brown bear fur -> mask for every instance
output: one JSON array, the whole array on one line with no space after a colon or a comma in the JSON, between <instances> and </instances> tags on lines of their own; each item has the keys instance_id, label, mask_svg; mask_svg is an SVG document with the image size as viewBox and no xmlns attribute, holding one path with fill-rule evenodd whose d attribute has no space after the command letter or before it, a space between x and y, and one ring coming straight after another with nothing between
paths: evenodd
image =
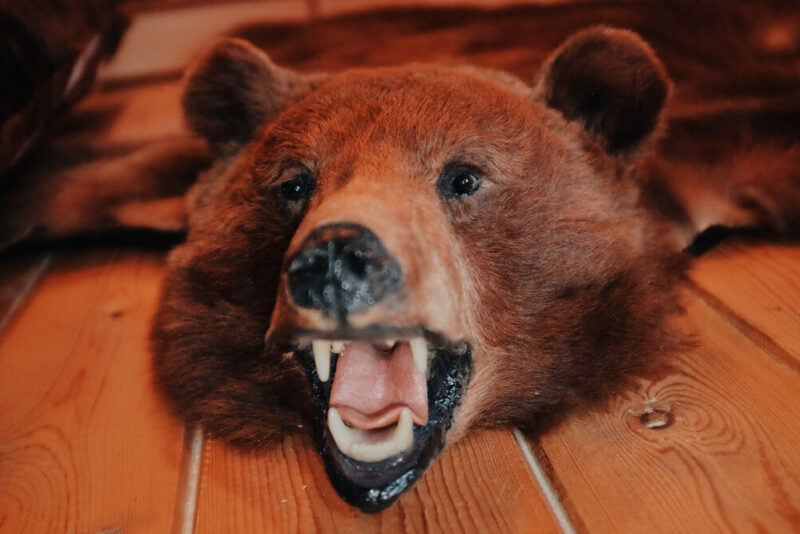
<instances>
[{"instance_id":1,"label":"brown bear fur","mask_svg":"<svg viewBox=\"0 0 800 534\"><path fill-rule=\"evenodd\" d=\"M188 240L170 256L170 269L153 335L159 384L184 418L202 423L209 432L241 445L256 445L277 439L308 419L310 397L303 372L295 361L263 346L273 307L273 329L283 322L320 325L325 321L294 310L280 289L282 261L317 226L328 220L367 223L399 258L409 276L404 306L391 302L367 313L364 324L379 318L398 324L425 324L453 339L468 339L475 345L475 376L454 423L454 437L476 426L515 425L531 429L547 412L605 396L674 342L664 319L678 309L674 286L683 262L669 231L640 206L635 164L657 133L669 86L663 67L648 46L631 32L601 28L582 33L558 50L533 88L502 72L417 65L401 68L355 70L325 77L315 74L307 80L274 66L261 52L240 41L227 41L214 48L194 69L184 101L190 123L216 146L225 145L222 158L192 192ZM462 202L442 202L434 183L442 166L455 157L481 167L487 177L483 190ZM300 160L318 176L315 192L307 206L286 208L278 199L275 187ZM596 86L592 103L582 102L576 84ZM626 102L636 104L636 120L625 121ZM242 137L225 135L232 124ZM228 114L208 113L205 103ZM233 99L234 103L216 102L214 97ZM252 128L256 116L266 125ZM276 114L275 101L287 108Z\"/></svg>"}]
</instances>

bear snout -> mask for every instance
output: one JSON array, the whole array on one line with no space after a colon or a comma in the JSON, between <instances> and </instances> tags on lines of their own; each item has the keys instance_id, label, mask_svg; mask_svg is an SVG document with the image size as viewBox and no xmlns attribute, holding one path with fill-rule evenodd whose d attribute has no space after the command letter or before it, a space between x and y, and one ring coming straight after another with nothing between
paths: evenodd
<instances>
[{"instance_id":1,"label":"bear snout","mask_svg":"<svg viewBox=\"0 0 800 534\"><path fill-rule=\"evenodd\" d=\"M376 234L366 227L355 223L338 223L321 226L310 233L299 249L287 262L286 272L289 293L297 306L318 310L340 322L344 322L349 314L364 311L398 290L402 282L402 271L399 263L387 250Z\"/></svg>"}]
</instances>

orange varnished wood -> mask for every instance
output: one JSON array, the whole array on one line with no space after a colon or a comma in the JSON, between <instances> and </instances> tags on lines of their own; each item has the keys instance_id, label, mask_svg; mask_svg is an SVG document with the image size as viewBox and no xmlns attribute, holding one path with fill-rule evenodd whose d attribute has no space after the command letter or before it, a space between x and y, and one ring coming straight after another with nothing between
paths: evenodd
<instances>
[{"instance_id":1,"label":"orange varnished wood","mask_svg":"<svg viewBox=\"0 0 800 534\"><path fill-rule=\"evenodd\" d=\"M704 255L696 264L690 273L691 280L696 284L707 300L746 333L758 344L770 352L774 353L795 369L800 370L800 247L731 240Z\"/></svg>"},{"instance_id":2,"label":"orange varnished wood","mask_svg":"<svg viewBox=\"0 0 800 534\"><path fill-rule=\"evenodd\" d=\"M0 337L0 533L83 532L168 532L171 527L181 457L183 430L180 423L170 418L154 394L149 376L148 329L163 271L162 256L142 253L96 253L56 259L50 271Z\"/></svg>"},{"instance_id":3,"label":"orange varnished wood","mask_svg":"<svg viewBox=\"0 0 800 534\"><path fill-rule=\"evenodd\" d=\"M613 403L608 410L576 415L538 441L538 446L576 522L593 532L797 532L800 528L800 413L800 377L751 343L707 305L693 297L688 299L687 322L696 333L698 345L673 358L671 371L657 381L643 383L641 389Z\"/></svg>"},{"instance_id":4,"label":"orange varnished wood","mask_svg":"<svg viewBox=\"0 0 800 534\"><path fill-rule=\"evenodd\" d=\"M34 253L30 254L20 254L0 261L0 331L18 309L24 300L36 284L49 263L49 255L45 253Z\"/></svg>"},{"instance_id":5,"label":"orange varnished wood","mask_svg":"<svg viewBox=\"0 0 800 534\"><path fill-rule=\"evenodd\" d=\"M300 435L287 438L283 444L266 453L239 453L214 440L207 444L201 480L197 529L198 533L235 532L333 532L337 533L456 532L552 532L558 531L518 446L509 432L487 431L474 434L449 449L429 471L415 488L383 513L372 515L362 514L341 501L329 483L322 464L309 438Z\"/></svg>"}]
</instances>

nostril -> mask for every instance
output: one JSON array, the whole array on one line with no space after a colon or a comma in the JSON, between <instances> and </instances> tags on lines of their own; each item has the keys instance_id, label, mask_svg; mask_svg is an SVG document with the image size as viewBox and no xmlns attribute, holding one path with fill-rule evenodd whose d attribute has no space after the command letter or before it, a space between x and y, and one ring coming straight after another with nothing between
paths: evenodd
<instances>
[{"instance_id":1,"label":"nostril","mask_svg":"<svg viewBox=\"0 0 800 534\"><path fill-rule=\"evenodd\" d=\"M368 262L371 260L363 251L355 250L350 247L345 247L340 256L342 274L346 273L356 278L362 279L367 277Z\"/></svg>"},{"instance_id":2,"label":"nostril","mask_svg":"<svg viewBox=\"0 0 800 534\"><path fill-rule=\"evenodd\" d=\"M310 250L299 254L294 257L287 267L287 273L290 278L313 279L324 278L328 272L329 266L328 258L324 255L315 250Z\"/></svg>"},{"instance_id":3,"label":"nostril","mask_svg":"<svg viewBox=\"0 0 800 534\"><path fill-rule=\"evenodd\" d=\"M300 254L293 257L293 258L287 267L287 273L290 274L302 273L311 270L317 270L323 265L312 255L304 254Z\"/></svg>"},{"instance_id":4,"label":"nostril","mask_svg":"<svg viewBox=\"0 0 800 534\"><path fill-rule=\"evenodd\" d=\"M312 232L302 247L289 261L286 268L289 291L297 306L322 310L328 315L342 319L348 314L367 309L398 288L401 277L401 271L398 263L386 250L375 234L361 225L344 224L322 227Z\"/></svg>"}]
</instances>

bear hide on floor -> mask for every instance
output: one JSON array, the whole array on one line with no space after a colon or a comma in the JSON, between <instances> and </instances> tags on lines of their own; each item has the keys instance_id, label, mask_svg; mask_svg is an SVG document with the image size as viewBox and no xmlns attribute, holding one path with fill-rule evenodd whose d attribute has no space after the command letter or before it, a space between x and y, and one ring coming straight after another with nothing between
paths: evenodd
<instances>
[{"instance_id":1,"label":"bear hide on floor","mask_svg":"<svg viewBox=\"0 0 800 534\"><path fill-rule=\"evenodd\" d=\"M80 174L68 174L55 188L21 188L13 207L44 196L50 209L33 224L19 211L0 222L0 233L7 243L35 233L56 236L123 226L187 231L186 240L169 253L167 277L152 333L156 380L177 415L238 446L266 447L302 426L311 427L333 485L346 501L367 513L385 509L417 481L445 447L477 427L515 426L534 431L552 416L604 399L648 371L683 342L668 326L680 309L677 285L690 257L685 251L709 227L757 228L794 239L800 229L798 123L772 121L770 135L762 136L765 105L752 114L731 112L724 98L716 114L677 116L674 110L691 108L691 99L678 92L657 52L634 31L596 25L566 38L528 77L481 66L423 63L326 71L301 71L282 67L245 39L226 39L210 48L188 71L182 107L193 137L147 147ZM91 183L106 183L101 197L88 191ZM788 116L797 118L797 98Z\"/></svg>"}]
</instances>

